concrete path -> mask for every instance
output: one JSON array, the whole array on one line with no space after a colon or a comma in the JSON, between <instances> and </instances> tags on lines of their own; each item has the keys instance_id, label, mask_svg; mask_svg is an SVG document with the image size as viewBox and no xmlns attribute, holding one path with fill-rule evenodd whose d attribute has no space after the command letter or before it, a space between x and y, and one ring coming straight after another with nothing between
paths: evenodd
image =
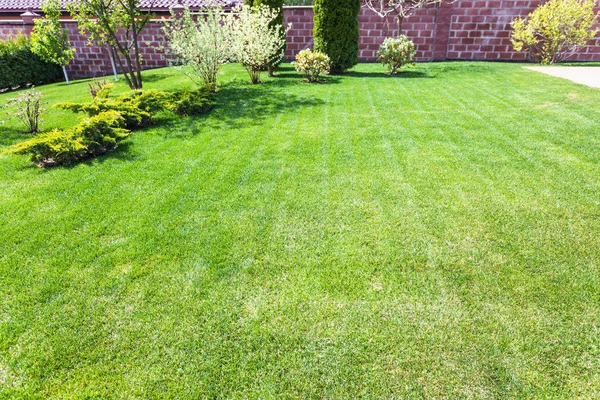
<instances>
[{"instance_id":1,"label":"concrete path","mask_svg":"<svg viewBox=\"0 0 600 400\"><path fill-rule=\"evenodd\" d=\"M578 66L574 67L560 66L538 66L534 67L524 67L527 69L570 80L574 82L596 88L600 88L600 67L594 67Z\"/></svg>"}]
</instances>

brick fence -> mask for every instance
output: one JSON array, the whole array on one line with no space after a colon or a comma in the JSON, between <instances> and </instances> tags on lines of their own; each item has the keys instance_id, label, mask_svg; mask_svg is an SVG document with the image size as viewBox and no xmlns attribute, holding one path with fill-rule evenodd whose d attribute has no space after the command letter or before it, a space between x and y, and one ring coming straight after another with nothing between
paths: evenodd
<instances>
[{"instance_id":1,"label":"brick fence","mask_svg":"<svg viewBox=\"0 0 600 400\"><path fill-rule=\"evenodd\" d=\"M402 30L415 42L418 61L452 60L506 60L525 61L529 59L527 53L513 51L510 41L510 22L519 15L525 16L540 4L540 0L458 0L438 6L421 9L403 22ZM77 50L75 59L68 68L71 75L76 78L107 75L112 71L108 50L97 46L86 46L86 38L78 33L75 21L66 20L62 23L69 31L72 44ZM376 52L385 37L398 35L395 17L385 21L364 7L359 16L360 39L359 44L359 60L364 61L375 61ZM292 23L292 29L288 32L286 59L292 59L298 51L312 46L313 12L312 7L285 7L285 23ZM146 27L141 38L141 49L145 68L154 68L167 65L161 49L165 44L161 20L154 20ZM26 13L16 20L0 20L0 39L19 34L29 34L32 27L33 15ZM571 59L578 61L600 61L600 36Z\"/></svg>"}]
</instances>

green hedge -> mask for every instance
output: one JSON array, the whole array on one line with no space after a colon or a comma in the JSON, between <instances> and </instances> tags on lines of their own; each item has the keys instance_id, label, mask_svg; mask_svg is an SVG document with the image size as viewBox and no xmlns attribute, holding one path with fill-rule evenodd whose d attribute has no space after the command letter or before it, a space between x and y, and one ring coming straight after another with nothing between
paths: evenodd
<instances>
[{"instance_id":1,"label":"green hedge","mask_svg":"<svg viewBox=\"0 0 600 400\"><path fill-rule=\"evenodd\" d=\"M31 52L30 47L30 41L24 36L18 36L14 38L5 40L0 40L0 90L12 89L29 85L38 85L60 81L63 75L61 67L55 64L43 62L39 57Z\"/></svg>"},{"instance_id":2,"label":"green hedge","mask_svg":"<svg viewBox=\"0 0 600 400\"><path fill-rule=\"evenodd\" d=\"M358 15L360 11L361 4L361 0L314 0L314 45L315 51L321 52L327 54L331 60L331 73L341 73L352 67L358 63L358 44L359 36Z\"/></svg>"}]
</instances>

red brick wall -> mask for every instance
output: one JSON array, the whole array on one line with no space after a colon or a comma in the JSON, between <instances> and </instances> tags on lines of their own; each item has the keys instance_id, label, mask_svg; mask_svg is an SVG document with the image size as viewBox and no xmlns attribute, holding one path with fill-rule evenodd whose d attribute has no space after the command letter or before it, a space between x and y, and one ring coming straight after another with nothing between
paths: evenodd
<instances>
[{"instance_id":1,"label":"red brick wall","mask_svg":"<svg viewBox=\"0 0 600 400\"><path fill-rule=\"evenodd\" d=\"M517 16L526 15L540 4L540 0L457 0L452 3L445 3L438 7L431 7L419 10L403 22L403 32L415 42L418 61L426 61L452 59L471 60L528 60L528 54L513 52L510 40L510 22ZM70 32L71 41L77 49L76 58L68 68L73 78L100 76L112 73L110 61L107 50L97 46L86 47L86 39L77 32L76 22L65 20L64 25ZM359 17L360 40L359 45L359 60L364 61L375 61L376 52L385 37L397 35L397 23L394 17L385 22L371 11L363 8ZM292 29L288 32L286 58L291 59L301 50L312 46L313 12L311 7L287 7L285 11L285 23L292 23ZM141 51L145 68L154 68L167 65L161 47L165 45L161 21L152 21L142 34ZM32 26L22 20L10 21L0 19L0 39L22 33L28 34ZM571 59L579 61L600 61L600 36Z\"/></svg>"}]
</instances>

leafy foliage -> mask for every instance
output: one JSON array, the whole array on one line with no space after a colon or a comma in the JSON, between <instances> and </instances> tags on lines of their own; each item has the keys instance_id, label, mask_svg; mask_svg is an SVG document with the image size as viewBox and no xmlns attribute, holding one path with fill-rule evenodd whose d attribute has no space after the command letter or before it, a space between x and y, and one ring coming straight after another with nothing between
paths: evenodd
<instances>
[{"instance_id":1,"label":"leafy foliage","mask_svg":"<svg viewBox=\"0 0 600 400\"><path fill-rule=\"evenodd\" d=\"M105 111L83 121L71 129L63 131L57 130L43 134L17 144L7 149L4 153L13 154L30 155L33 162L41 166L71 164L83 159L100 155L115 148L118 142L127 137L131 133L124 128L125 122L121 114L115 111Z\"/></svg>"},{"instance_id":2,"label":"leafy foliage","mask_svg":"<svg viewBox=\"0 0 600 400\"><path fill-rule=\"evenodd\" d=\"M401 35L396 38L386 38L380 47L377 54L379 61L387 67L391 74L396 74L401 67L412 64L416 53L414 43L405 35Z\"/></svg>"},{"instance_id":3,"label":"leafy foliage","mask_svg":"<svg viewBox=\"0 0 600 400\"><path fill-rule=\"evenodd\" d=\"M342 73L358 63L358 42L359 38L358 15L360 11L361 0L315 0L314 9L314 45L315 51L321 52L327 54L331 60L331 73Z\"/></svg>"},{"instance_id":4,"label":"leafy foliage","mask_svg":"<svg viewBox=\"0 0 600 400\"><path fill-rule=\"evenodd\" d=\"M45 110L42 106L42 94L38 92L32 87L31 89L24 91L17 97L9 99L5 105L2 108L6 110L9 118L15 118L19 120L25 128L25 133L37 133L39 130L39 126L42 121L40 117Z\"/></svg>"},{"instance_id":5,"label":"leafy foliage","mask_svg":"<svg viewBox=\"0 0 600 400\"><path fill-rule=\"evenodd\" d=\"M193 81L200 84L216 87L218 73L222 65L226 63L232 58L231 49L232 32L231 25L226 18L222 5L201 8L202 17L195 19L187 7L180 17L172 10L172 19L166 22L163 29L168 40L170 53L175 56L175 63L182 66L181 71Z\"/></svg>"},{"instance_id":6,"label":"leafy foliage","mask_svg":"<svg viewBox=\"0 0 600 400\"><path fill-rule=\"evenodd\" d=\"M235 57L245 68L250 76L252 85L260 83L260 73L270 66L278 63L283 59L285 38L282 34L280 27L271 25L272 21L278 18L279 12L264 5L253 7L244 5L234 9L232 13L228 16L233 33L232 48Z\"/></svg>"},{"instance_id":7,"label":"leafy foliage","mask_svg":"<svg viewBox=\"0 0 600 400\"><path fill-rule=\"evenodd\" d=\"M193 90L182 90L174 93L172 100L169 105L170 110L177 114L189 116L192 115L196 115L205 113L211 110L215 105L214 94L212 91L212 86L206 84L206 86Z\"/></svg>"},{"instance_id":8,"label":"leafy foliage","mask_svg":"<svg viewBox=\"0 0 600 400\"><path fill-rule=\"evenodd\" d=\"M139 5L139 0L80 0L68 3L69 12L78 23L81 33L88 36L88 45L95 41L101 45L108 45L113 55L124 75L126 81L131 89L142 89L141 65L142 60L139 48L139 37L144 27L150 20L151 14L141 12Z\"/></svg>"},{"instance_id":9,"label":"leafy foliage","mask_svg":"<svg viewBox=\"0 0 600 400\"><path fill-rule=\"evenodd\" d=\"M57 64L64 67L74 58L75 53L75 49L71 47L67 30L62 28L59 21L61 14L61 0L46 0L41 5L44 12L44 17L40 19L35 19L33 30L31 36L31 48L33 52L41 57L44 61ZM65 73L65 77L68 83L68 77L66 73L66 69L62 69Z\"/></svg>"},{"instance_id":10,"label":"leafy foliage","mask_svg":"<svg viewBox=\"0 0 600 400\"><path fill-rule=\"evenodd\" d=\"M55 64L43 61L40 57L31 51L31 42L24 36L18 36L16 37L0 41L0 91L11 90L30 85L37 85L47 83L58 82L61 78L61 70L59 66Z\"/></svg>"},{"instance_id":11,"label":"leafy foliage","mask_svg":"<svg viewBox=\"0 0 600 400\"><path fill-rule=\"evenodd\" d=\"M528 48L534 57L538 58L542 64L552 64L568 58L595 36L598 30L593 28L597 21L597 17L593 9L597 2L593 0L550 0L539 7L529 14L527 19L517 18L511 23L513 29L512 40L513 46L516 51L521 51Z\"/></svg>"},{"instance_id":12,"label":"leafy foliage","mask_svg":"<svg viewBox=\"0 0 600 400\"><path fill-rule=\"evenodd\" d=\"M245 2L248 6L256 7L262 5L268 6L270 9L277 10L278 14L276 18L272 20L269 26L279 30L282 37L285 39L286 32L283 23L284 13L283 8L284 0L249 0ZM268 67L270 75L272 75L274 68L278 66L281 62L281 58L276 57L278 53L275 53L273 59L269 63ZM285 40L281 49L285 54L286 45Z\"/></svg>"},{"instance_id":13,"label":"leafy foliage","mask_svg":"<svg viewBox=\"0 0 600 400\"><path fill-rule=\"evenodd\" d=\"M320 52L314 52L309 49L306 49L299 52L296 57L296 60L293 64L296 71L302 73L308 82L314 83L319 81L320 74L328 70L330 66L331 62L330 58L325 54Z\"/></svg>"}]
</instances>

